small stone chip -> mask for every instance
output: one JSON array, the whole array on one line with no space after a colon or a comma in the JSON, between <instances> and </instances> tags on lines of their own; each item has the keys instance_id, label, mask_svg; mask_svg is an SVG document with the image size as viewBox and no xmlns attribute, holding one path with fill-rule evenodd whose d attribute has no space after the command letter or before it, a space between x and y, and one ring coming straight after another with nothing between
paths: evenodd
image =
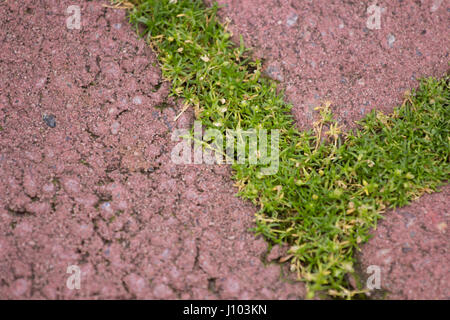
<instances>
[{"instance_id":1,"label":"small stone chip","mask_svg":"<svg viewBox=\"0 0 450 320\"><path fill-rule=\"evenodd\" d=\"M287 26L291 27L296 24L296 23L298 19L298 15L294 13L292 13L288 18L286 22Z\"/></svg>"},{"instance_id":2,"label":"small stone chip","mask_svg":"<svg viewBox=\"0 0 450 320\"><path fill-rule=\"evenodd\" d=\"M387 38L387 42L389 47L392 48L396 40L396 38L393 34L389 34Z\"/></svg>"},{"instance_id":3,"label":"small stone chip","mask_svg":"<svg viewBox=\"0 0 450 320\"><path fill-rule=\"evenodd\" d=\"M44 114L43 117L43 121L51 128L55 128L56 126L56 119L54 115L50 115Z\"/></svg>"}]
</instances>

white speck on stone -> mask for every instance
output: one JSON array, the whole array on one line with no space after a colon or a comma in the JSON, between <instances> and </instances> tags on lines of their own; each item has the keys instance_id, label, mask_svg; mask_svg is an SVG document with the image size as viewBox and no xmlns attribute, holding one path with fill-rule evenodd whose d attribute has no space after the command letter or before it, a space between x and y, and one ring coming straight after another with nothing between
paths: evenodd
<instances>
[{"instance_id":1,"label":"white speck on stone","mask_svg":"<svg viewBox=\"0 0 450 320\"><path fill-rule=\"evenodd\" d=\"M67 193L68 192L70 194L75 194L79 192L80 190L80 183L75 179L68 179L63 182L63 185Z\"/></svg>"},{"instance_id":2,"label":"white speck on stone","mask_svg":"<svg viewBox=\"0 0 450 320\"><path fill-rule=\"evenodd\" d=\"M135 96L133 99L133 103L136 105L141 105L142 103L142 98L139 96Z\"/></svg>"},{"instance_id":3,"label":"white speck on stone","mask_svg":"<svg viewBox=\"0 0 450 320\"><path fill-rule=\"evenodd\" d=\"M387 38L387 41L390 48L392 48L394 44L394 43L396 40L395 36L393 34L389 34Z\"/></svg>"},{"instance_id":4,"label":"white speck on stone","mask_svg":"<svg viewBox=\"0 0 450 320\"><path fill-rule=\"evenodd\" d=\"M344 23L340 23L339 25L339 29L343 29L345 27Z\"/></svg>"},{"instance_id":5,"label":"white speck on stone","mask_svg":"<svg viewBox=\"0 0 450 320\"><path fill-rule=\"evenodd\" d=\"M165 260L170 257L170 251L169 249L165 249L161 255L161 259L162 258Z\"/></svg>"},{"instance_id":6,"label":"white speck on stone","mask_svg":"<svg viewBox=\"0 0 450 320\"><path fill-rule=\"evenodd\" d=\"M290 27L292 27L295 23L296 25L296 23L298 19L298 15L294 13L290 15L287 20L286 24Z\"/></svg>"},{"instance_id":7,"label":"white speck on stone","mask_svg":"<svg viewBox=\"0 0 450 320\"><path fill-rule=\"evenodd\" d=\"M111 126L111 132L113 135L117 135L119 131L120 126L119 122L114 122Z\"/></svg>"}]
</instances>

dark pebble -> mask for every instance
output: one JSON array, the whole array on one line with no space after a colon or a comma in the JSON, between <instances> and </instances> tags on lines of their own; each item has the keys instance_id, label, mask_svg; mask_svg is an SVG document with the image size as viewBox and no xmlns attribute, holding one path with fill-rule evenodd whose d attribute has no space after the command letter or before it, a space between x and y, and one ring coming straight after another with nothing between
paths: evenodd
<instances>
[{"instance_id":1,"label":"dark pebble","mask_svg":"<svg viewBox=\"0 0 450 320\"><path fill-rule=\"evenodd\" d=\"M44 121L49 127L54 128L56 127L56 119L54 115L44 115L43 118Z\"/></svg>"}]
</instances>

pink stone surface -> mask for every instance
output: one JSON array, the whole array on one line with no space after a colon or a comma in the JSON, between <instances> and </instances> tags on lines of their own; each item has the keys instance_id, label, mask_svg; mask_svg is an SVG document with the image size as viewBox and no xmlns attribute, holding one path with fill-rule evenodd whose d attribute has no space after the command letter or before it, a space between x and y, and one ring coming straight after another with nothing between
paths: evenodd
<instances>
[{"instance_id":1,"label":"pink stone surface","mask_svg":"<svg viewBox=\"0 0 450 320\"><path fill-rule=\"evenodd\" d=\"M171 85L163 81L153 51L142 41L137 39L122 10L105 8L102 1L81 1L81 30L66 29L66 10L72 1L8 1L0 3L0 138L0 299L111 299L126 298L149 299L292 299L305 297L303 284L282 280L279 265L267 263L283 255L285 248L275 247L266 258L267 244L250 232L256 208L236 197L228 166L176 165L170 161L171 133L176 128L189 128L194 116L188 111L175 123L174 118L180 111L180 104L167 97ZM244 35L245 42L255 48L255 55L265 58L265 71L280 81L294 107L294 114L300 127L310 126L314 107L324 99L333 101L334 111L341 120L350 126L372 107L389 111L400 102L403 91L417 85L416 78L425 75L441 76L448 67L448 48L449 10L446 1L431 12L432 1L378 1L385 9L380 30L365 30L367 3L331 1L222 0L221 17L231 17L230 29ZM389 213L359 257L363 268L375 263L382 267L382 286L390 298L449 298L448 241L449 187L442 192L425 196L411 206ZM69 290L66 285L69 265L78 265L81 270L81 290ZM169 106L164 109L157 108L164 103Z\"/></svg>"},{"instance_id":2,"label":"pink stone surface","mask_svg":"<svg viewBox=\"0 0 450 320\"><path fill-rule=\"evenodd\" d=\"M279 265L265 265L266 242L249 231L253 224L254 207L236 197L229 166L176 165L170 161L170 152L174 144L170 138L174 129L192 127L193 115L188 110L175 124L173 120L180 111L180 105L168 98L170 84L162 81L155 55L144 41L138 40L123 11L103 7L101 1L78 1L81 8L81 30L66 29L66 9L73 1L9 1L0 2L0 125L3 129L0 133L0 299L121 299L125 298L150 299L295 299L304 297L303 283L293 284L283 280ZM82 288L71 290L65 285L70 275L66 269L72 265L80 266ZM43 115L53 115L54 127L43 121ZM165 110L157 107L164 102L169 105Z\"/></svg>"}]
</instances>

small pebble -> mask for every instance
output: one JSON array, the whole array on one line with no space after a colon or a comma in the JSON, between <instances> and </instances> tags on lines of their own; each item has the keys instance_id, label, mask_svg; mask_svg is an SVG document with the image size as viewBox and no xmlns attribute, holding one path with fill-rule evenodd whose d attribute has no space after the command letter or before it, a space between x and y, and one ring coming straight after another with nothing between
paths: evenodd
<instances>
[{"instance_id":1,"label":"small pebble","mask_svg":"<svg viewBox=\"0 0 450 320\"><path fill-rule=\"evenodd\" d=\"M113 135L117 135L119 131L120 125L118 122L114 122L111 126L111 132Z\"/></svg>"}]
</instances>

